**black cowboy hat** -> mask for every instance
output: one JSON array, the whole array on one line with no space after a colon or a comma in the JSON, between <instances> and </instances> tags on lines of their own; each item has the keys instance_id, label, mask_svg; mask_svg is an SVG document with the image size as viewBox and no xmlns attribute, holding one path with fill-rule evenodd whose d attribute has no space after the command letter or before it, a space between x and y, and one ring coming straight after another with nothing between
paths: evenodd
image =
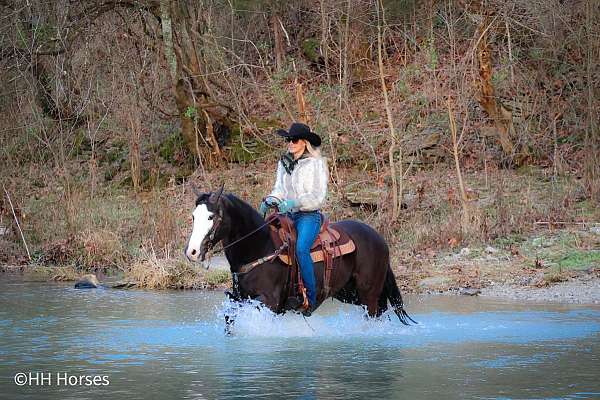
<instances>
[{"instance_id":1,"label":"black cowboy hat","mask_svg":"<svg viewBox=\"0 0 600 400\"><path fill-rule=\"evenodd\" d=\"M310 130L309 126L301 123L293 123L288 131L281 129L277 130L276 133L281 136L285 138L294 139L304 139L308 141L313 146L317 147L321 145L321 138L316 134Z\"/></svg>"}]
</instances>

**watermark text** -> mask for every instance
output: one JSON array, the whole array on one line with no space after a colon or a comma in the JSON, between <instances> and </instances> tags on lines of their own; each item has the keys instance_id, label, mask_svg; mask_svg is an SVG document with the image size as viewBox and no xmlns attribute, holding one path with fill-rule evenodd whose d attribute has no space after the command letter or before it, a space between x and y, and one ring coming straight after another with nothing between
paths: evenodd
<instances>
[{"instance_id":1,"label":"watermark text","mask_svg":"<svg viewBox=\"0 0 600 400\"><path fill-rule=\"evenodd\" d=\"M18 386L106 386L110 385L109 376L107 375L84 375L74 374L67 372L19 372L14 375L14 383Z\"/></svg>"}]
</instances>

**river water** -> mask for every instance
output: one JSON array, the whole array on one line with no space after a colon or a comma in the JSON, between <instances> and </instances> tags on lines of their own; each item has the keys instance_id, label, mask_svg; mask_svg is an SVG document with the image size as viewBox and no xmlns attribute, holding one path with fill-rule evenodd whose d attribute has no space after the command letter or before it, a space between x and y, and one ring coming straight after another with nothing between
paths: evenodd
<instances>
[{"instance_id":1,"label":"river water","mask_svg":"<svg viewBox=\"0 0 600 400\"><path fill-rule=\"evenodd\" d=\"M366 320L360 308L329 301L306 321L299 315L275 316L254 306L241 308L232 337L224 336L223 311L228 305L221 292L117 290L74 290L71 285L0 281L0 399L130 399L145 398L168 399L423 399L600 398L600 310L599 306L523 304L479 298L443 296L433 297L409 297L407 309L420 325L405 327L394 317L377 321Z\"/></svg>"}]
</instances>

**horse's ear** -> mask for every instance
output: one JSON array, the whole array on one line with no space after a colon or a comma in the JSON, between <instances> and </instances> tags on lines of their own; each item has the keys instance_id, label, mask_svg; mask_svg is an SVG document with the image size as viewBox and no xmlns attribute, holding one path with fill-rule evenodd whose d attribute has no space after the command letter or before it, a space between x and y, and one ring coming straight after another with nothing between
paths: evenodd
<instances>
[{"instance_id":1,"label":"horse's ear","mask_svg":"<svg viewBox=\"0 0 600 400\"><path fill-rule=\"evenodd\" d=\"M193 192L197 197L199 197L203 194L196 186L193 182L190 184Z\"/></svg>"},{"instance_id":2,"label":"horse's ear","mask_svg":"<svg viewBox=\"0 0 600 400\"><path fill-rule=\"evenodd\" d=\"M217 204L224 190L224 183L223 183L219 191L211 194L210 199L209 201L214 204Z\"/></svg>"}]
</instances>

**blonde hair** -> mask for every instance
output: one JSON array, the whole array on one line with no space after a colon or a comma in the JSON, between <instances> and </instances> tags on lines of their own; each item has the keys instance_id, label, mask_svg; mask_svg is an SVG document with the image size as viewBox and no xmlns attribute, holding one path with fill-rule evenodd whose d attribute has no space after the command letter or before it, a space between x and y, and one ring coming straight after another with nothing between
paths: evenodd
<instances>
[{"instance_id":1,"label":"blonde hair","mask_svg":"<svg viewBox=\"0 0 600 400\"><path fill-rule=\"evenodd\" d=\"M320 158L322 157L320 147L313 147L309 141L305 139L302 139L304 142L306 146L306 149L312 157L316 158Z\"/></svg>"}]
</instances>

